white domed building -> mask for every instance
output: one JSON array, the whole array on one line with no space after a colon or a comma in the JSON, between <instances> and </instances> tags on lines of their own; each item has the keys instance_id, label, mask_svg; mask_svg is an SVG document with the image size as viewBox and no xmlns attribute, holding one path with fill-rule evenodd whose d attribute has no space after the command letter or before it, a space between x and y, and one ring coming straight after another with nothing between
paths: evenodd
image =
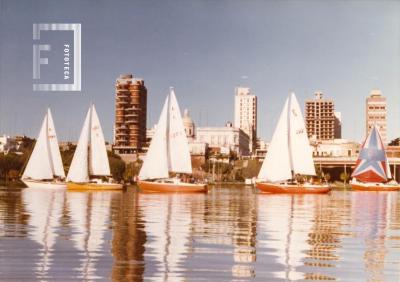
<instances>
[{"instance_id":1,"label":"white domed building","mask_svg":"<svg viewBox=\"0 0 400 282\"><path fill-rule=\"evenodd\" d=\"M190 142L194 141L195 135L195 125L193 121L189 115L189 113L188 109L186 109L184 110L183 121L184 129L186 134L189 141Z\"/></svg>"}]
</instances>

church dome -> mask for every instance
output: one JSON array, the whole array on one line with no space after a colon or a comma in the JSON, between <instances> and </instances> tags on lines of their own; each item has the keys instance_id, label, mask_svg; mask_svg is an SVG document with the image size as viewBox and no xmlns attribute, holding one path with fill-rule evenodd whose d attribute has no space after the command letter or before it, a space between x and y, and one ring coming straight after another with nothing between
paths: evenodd
<instances>
[{"instance_id":1,"label":"church dome","mask_svg":"<svg viewBox=\"0 0 400 282\"><path fill-rule=\"evenodd\" d=\"M193 126L194 124L194 123L190 116L189 117L189 112L187 108L186 110L185 108L183 117L182 120L183 118L183 123L185 127L188 126Z\"/></svg>"},{"instance_id":2,"label":"church dome","mask_svg":"<svg viewBox=\"0 0 400 282\"><path fill-rule=\"evenodd\" d=\"M182 118L184 127L187 137L194 137L195 124L194 123L192 119L189 115L189 111L186 109L185 108L184 113Z\"/></svg>"}]
</instances>

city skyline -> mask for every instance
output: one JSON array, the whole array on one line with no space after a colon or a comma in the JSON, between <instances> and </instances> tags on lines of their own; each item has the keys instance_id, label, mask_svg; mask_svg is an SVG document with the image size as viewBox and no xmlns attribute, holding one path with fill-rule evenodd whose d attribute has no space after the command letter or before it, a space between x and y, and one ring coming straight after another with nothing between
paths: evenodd
<instances>
[{"instance_id":1,"label":"city skyline","mask_svg":"<svg viewBox=\"0 0 400 282\"><path fill-rule=\"evenodd\" d=\"M270 140L282 106L289 92L295 91L301 105L317 91L321 91L335 101L335 110L342 112L343 137L361 142L365 137L365 100L372 89L380 89L387 99L388 111L388 141L400 136L400 82L400 56L399 51L400 3L388 1L373 2L343 1L320 2L316 1L255 2L233 1L208 2L152 1L129 3L125 1L96 1L96 10L91 9L94 1L77 2L19 1L0 0L0 125L0 134L25 134L34 138L38 133L42 116L49 105L52 109L57 130L61 140L77 140L87 106L92 102L96 105L107 141L112 141L114 118L114 80L120 73L131 73L144 79L148 92L148 129L156 123L169 86L174 86L182 109L188 108L197 126L223 126L226 121L234 122L234 89L238 86L248 86L258 98L258 135L265 140ZM82 93L32 92L32 23L60 21L82 23Z\"/></svg>"}]
</instances>

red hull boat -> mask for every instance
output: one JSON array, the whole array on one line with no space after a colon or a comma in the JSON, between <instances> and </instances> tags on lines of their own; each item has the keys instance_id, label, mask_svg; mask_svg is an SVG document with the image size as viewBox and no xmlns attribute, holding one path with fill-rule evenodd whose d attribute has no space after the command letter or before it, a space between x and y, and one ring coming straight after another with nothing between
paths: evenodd
<instances>
[{"instance_id":1,"label":"red hull boat","mask_svg":"<svg viewBox=\"0 0 400 282\"><path fill-rule=\"evenodd\" d=\"M328 185L305 184L283 184L265 183L261 182L256 184L256 186L261 192L266 193L270 193L293 194L323 194L328 193L331 191L331 187Z\"/></svg>"}]
</instances>

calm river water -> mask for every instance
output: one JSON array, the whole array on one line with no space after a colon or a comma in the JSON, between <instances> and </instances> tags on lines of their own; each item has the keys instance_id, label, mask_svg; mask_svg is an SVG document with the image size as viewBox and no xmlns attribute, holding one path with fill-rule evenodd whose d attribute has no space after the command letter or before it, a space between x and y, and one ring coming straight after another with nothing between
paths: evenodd
<instances>
[{"instance_id":1,"label":"calm river water","mask_svg":"<svg viewBox=\"0 0 400 282\"><path fill-rule=\"evenodd\" d=\"M307 195L301 196L257 194L253 188L236 186L232 187L215 187L207 194L140 194L131 186L124 192L73 192L24 189L0 188L0 281L31 281L44 280L70 281L95 280L138 281L242 281L248 280L271 281L319 280L364 281L400 281L400 192L380 193L334 191L328 195Z\"/></svg>"}]
</instances>

